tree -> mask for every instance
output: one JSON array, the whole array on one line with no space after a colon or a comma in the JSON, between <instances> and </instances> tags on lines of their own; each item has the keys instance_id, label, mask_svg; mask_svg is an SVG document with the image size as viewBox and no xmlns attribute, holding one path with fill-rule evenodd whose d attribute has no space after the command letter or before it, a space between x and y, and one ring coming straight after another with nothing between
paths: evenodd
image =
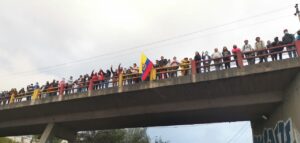
<instances>
[{"instance_id":1,"label":"tree","mask_svg":"<svg viewBox=\"0 0 300 143\"><path fill-rule=\"evenodd\" d=\"M8 138L2 137L0 137L0 143L16 143L16 142Z\"/></svg>"},{"instance_id":2,"label":"tree","mask_svg":"<svg viewBox=\"0 0 300 143\"><path fill-rule=\"evenodd\" d=\"M163 141L161 137L160 138L155 140L155 143L169 143L169 141Z\"/></svg>"},{"instance_id":3,"label":"tree","mask_svg":"<svg viewBox=\"0 0 300 143\"><path fill-rule=\"evenodd\" d=\"M110 130L96 131L92 131L82 132L78 134L77 142L80 143L150 143L150 139L147 134L147 129L145 128L137 128L133 129L122 129Z\"/></svg>"},{"instance_id":4,"label":"tree","mask_svg":"<svg viewBox=\"0 0 300 143\"><path fill-rule=\"evenodd\" d=\"M127 134L125 134L124 143L150 143L150 139L148 135L147 134L147 129L145 128L135 128L131 129L125 129L127 130Z\"/></svg>"},{"instance_id":5,"label":"tree","mask_svg":"<svg viewBox=\"0 0 300 143\"><path fill-rule=\"evenodd\" d=\"M39 141L41 137L41 135L33 135L32 140L32 141L36 142L40 142ZM52 143L61 143L62 141L63 140L56 137L53 137L52 139Z\"/></svg>"},{"instance_id":6,"label":"tree","mask_svg":"<svg viewBox=\"0 0 300 143\"><path fill-rule=\"evenodd\" d=\"M124 138L126 132L124 131L126 130L104 130L102 131L92 131L82 132L78 134L77 142L80 143L97 143L101 142L108 143L122 143L122 141Z\"/></svg>"}]
</instances>

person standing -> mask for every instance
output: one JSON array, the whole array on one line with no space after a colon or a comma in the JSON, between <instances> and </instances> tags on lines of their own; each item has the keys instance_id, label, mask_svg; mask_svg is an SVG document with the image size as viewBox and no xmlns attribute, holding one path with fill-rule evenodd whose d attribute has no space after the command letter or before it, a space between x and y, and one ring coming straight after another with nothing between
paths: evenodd
<instances>
[{"instance_id":1,"label":"person standing","mask_svg":"<svg viewBox=\"0 0 300 143\"><path fill-rule=\"evenodd\" d=\"M227 48L225 45L223 48L222 57L223 55L223 60L225 67L225 69L229 69L230 67L230 65L231 61L230 63L231 59L231 53Z\"/></svg>"},{"instance_id":2,"label":"person standing","mask_svg":"<svg viewBox=\"0 0 300 143\"><path fill-rule=\"evenodd\" d=\"M100 71L98 73L98 87L97 85L98 89L103 89L104 87L105 74L103 70L101 68Z\"/></svg>"},{"instance_id":3,"label":"person standing","mask_svg":"<svg viewBox=\"0 0 300 143\"><path fill-rule=\"evenodd\" d=\"M167 59L166 59L162 56L161 55L161 60L159 62L160 74L161 72L160 76L161 78L159 79L166 79L167 77L167 72L166 74L167 70L166 67L167 63Z\"/></svg>"},{"instance_id":4,"label":"person standing","mask_svg":"<svg viewBox=\"0 0 300 143\"><path fill-rule=\"evenodd\" d=\"M272 42L272 47L278 47L273 50L276 52L276 57L275 57L277 61L277 57L279 56L279 60L282 60L282 52L284 48L285 47L280 47L282 44L281 40L280 42L279 39L280 38L276 37L274 38L274 42Z\"/></svg>"},{"instance_id":5,"label":"person standing","mask_svg":"<svg viewBox=\"0 0 300 143\"><path fill-rule=\"evenodd\" d=\"M201 56L198 51L196 52L195 53L194 60L196 63L196 71L197 73L201 73Z\"/></svg>"},{"instance_id":6,"label":"person standing","mask_svg":"<svg viewBox=\"0 0 300 143\"><path fill-rule=\"evenodd\" d=\"M266 53L267 55L266 47L264 41L261 40L260 37L256 37L255 50L257 50L257 57L258 55L260 60L259 63L266 62L268 62L267 57Z\"/></svg>"},{"instance_id":7,"label":"person standing","mask_svg":"<svg viewBox=\"0 0 300 143\"><path fill-rule=\"evenodd\" d=\"M209 55L208 51L207 51L204 53L203 51L202 55L203 53L202 58L204 69L205 74L206 72L210 72L210 68L211 58Z\"/></svg>"},{"instance_id":8,"label":"person standing","mask_svg":"<svg viewBox=\"0 0 300 143\"><path fill-rule=\"evenodd\" d=\"M135 84L139 82L140 78L139 77L139 68L135 62L133 65L134 66L130 68L131 72L133 76L132 75L133 79L132 77L134 84L135 82Z\"/></svg>"},{"instance_id":9,"label":"person standing","mask_svg":"<svg viewBox=\"0 0 300 143\"><path fill-rule=\"evenodd\" d=\"M290 44L294 42L295 40L295 39L294 35L289 33L287 29L284 30L284 35L282 39L282 43L286 45L286 44ZM287 46L286 49L288 52L289 58L294 58L298 55L296 55L295 46Z\"/></svg>"},{"instance_id":10,"label":"person standing","mask_svg":"<svg viewBox=\"0 0 300 143\"><path fill-rule=\"evenodd\" d=\"M269 52L269 53L271 56L272 61L277 61L277 57L276 50L272 48L275 48L273 47L271 42L269 39L267 42L267 46L266 46Z\"/></svg>"},{"instance_id":11,"label":"person standing","mask_svg":"<svg viewBox=\"0 0 300 143\"><path fill-rule=\"evenodd\" d=\"M59 84L59 95L63 95L64 93L65 92L66 92L67 95L67 91L65 91L65 86L66 85L65 82L65 78L62 78L62 79ZM49 82L47 82L45 88L46 90L49 86Z\"/></svg>"},{"instance_id":12,"label":"person standing","mask_svg":"<svg viewBox=\"0 0 300 143\"><path fill-rule=\"evenodd\" d=\"M179 67L179 62L178 62L176 57L174 56L172 61L171 64L171 65L173 72L171 72L171 77L177 77L177 71Z\"/></svg>"},{"instance_id":13,"label":"person standing","mask_svg":"<svg viewBox=\"0 0 300 143\"><path fill-rule=\"evenodd\" d=\"M180 66L182 70L181 69L182 76L188 75L188 70L190 62L188 58L186 58L188 57L184 58L181 62Z\"/></svg>"},{"instance_id":14,"label":"person standing","mask_svg":"<svg viewBox=\"0 0 300 143\"><path fill-rule=\"evenodd\" d=\"M67 82L67 88L66 86L67 90L67 94L69 94L73 93L73 78L71 75L69 79Z\"/></svg>"},{"instance_id":15,"label":"person standing","mask_svg":"<svg viewBox=\"0 0 300 143\"><path fill-rule=\"evenodd\" d=\"M240 48L237 47L237 45L233 45L232 54L234 55L234 59L236 62L236 66L239 67L237 56L238 53L242 53L241 52Z\"/></svg>"},{"instance_id":16,"label":"person standing","mask_svg":"<svg viewBox=\"0 0 300 143\"><path fill-rule=\"evenodd\" d=\"M213 59L216 71L222 70L222 53L219 52L217 47L216 49L215 47L214 52L211 57Z\"/></svg>"},{"instance_id":17,"label":"person standing","mask_svg":"<svg viewBox=\"0 0 300 143\"><path fill-rule=\"evenodd\" d=\"M123 71L123 67L122 69L121 64L119 64L118 69L113 70L113 66L111 65L112 80L113 86L114 87L118 85L119 76Z\"/></svg>"},{"instance_id":18,"label":"person standing","mask_svg":"<svg viewBox=\"0 0 300 143\"><path fill-rule=\"evenodd\" d=\"M254 50L251 45L250 45L248 40L246 40L245 39L243 48L242 50L247 60L248 64L248 65L252 65L255 64L255 58L253 58L255 55L254 51L253 53Z\"/></svg>"},{"instance_id":19,"label":"person standing","mask_svg":"<svg viewBox=\"0 0 300 143\"><path fill-rule=\"evenodd\" d=\"M109 82L111 78L111 74L110 70L107 69L105 75L105 81L104 85L105 83L105 88L108 88L109 86Z\"/></svg>"}]
</instances>

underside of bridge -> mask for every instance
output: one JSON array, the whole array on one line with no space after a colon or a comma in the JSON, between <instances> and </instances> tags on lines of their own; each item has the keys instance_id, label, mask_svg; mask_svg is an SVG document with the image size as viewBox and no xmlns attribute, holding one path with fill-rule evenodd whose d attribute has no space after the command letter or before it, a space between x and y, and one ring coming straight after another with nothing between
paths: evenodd
<instances>
[{"instance_id":1,"label":"underside of bridge","mask_svg":"<svg viewBox=\"0 0 300 143\"><path fill-rule=\"evenodd\" d=\"M298 59L292 59L249 66L215 72L205 73L157 81L145 82L129 86L110 88L99 91L94 91L90 97L85 93L71 95L60 98L56 97L40 100L13 104L0 107L0 136L9 136L33 134L42 134L46 127L50 128L49 123L53 123L54 127L63 129L72 132L87 130L96 130L122 128L160 126L223 122L246 121L251 121L255 123L265 122L262 116L270 117L278 107L282 105L286 95L286 91L295 80L300 70L300 60Z\"/></svg>"}]
</instances>

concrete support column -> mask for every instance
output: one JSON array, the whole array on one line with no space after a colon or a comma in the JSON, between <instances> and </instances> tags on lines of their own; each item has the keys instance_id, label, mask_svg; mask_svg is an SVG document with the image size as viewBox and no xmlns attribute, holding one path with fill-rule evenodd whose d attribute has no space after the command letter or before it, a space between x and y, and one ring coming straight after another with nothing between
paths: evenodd
<instances>
[{"instance_id":1,"label":"concrete support column","mask_svg":"<svg viewBox=\"0 0 300 143\"><path fill-rule=\"evenodd\" d=\"M300 110L299 112L300 106L300 71L297 76L293 78L291 84L287 85L285 91L284 95L284 99L282 103L278 105L272 113L268 115L262 115L261 120L257 121L252 121L253 136L253 142L256 143L300 143Z\"/></svg>"},{"instance_id":2,"label":"concrete support column","mask_svg":"<svg viewBox=\"0 0 300 143\"><path fill-rule=\"evenodd\" d=\"M54 137L58 137L62 139L68 140L71 143L75 141L76 139L76 134L78 134L74 131L72 131L70 130L59 126L54 123L49 123L46 127L41 137L40 142L41 143L52 143L52 138Z\"/></svg>"},{"instance_id":3,"label":"concrete support column","mask_svg":"<svg viewBox=\"0 0 300 143\"><path fill-rule=\"evenodd\" d=\"M40 142L41 143L49 143L51 139L53 136L54 127L54 123L49 123L46 127L41 137Z\"/></svg>"}]
</instances>

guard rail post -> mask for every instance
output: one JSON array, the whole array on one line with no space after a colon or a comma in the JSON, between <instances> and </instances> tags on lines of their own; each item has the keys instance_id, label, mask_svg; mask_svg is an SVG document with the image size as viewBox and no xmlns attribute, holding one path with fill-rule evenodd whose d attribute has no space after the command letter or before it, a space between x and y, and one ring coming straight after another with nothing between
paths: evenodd
<instances>
[{"instance_id":1,"label":"guard rail post","mask_svg":"<svg viewBox=\"0 0 300 143\"><path fill-rule=\"evenodd\" d=\"M93 90L94 86L94 82L91 78L88 83L88 96L91 96L91 94Z\"/></svg>"},{"instance_id":2,"label":"guard rail post","mask_svg":"<svg viewBox=\"0 0 300 143\"><path fill-rule=\"evenodd\" d=\"M156 80L156 69L154 68L152 68L150 73L150 77L149 75L150 78L150 81Z\"/></svg>"},{"instance_id":3,"label":"guard rail post","mask_svg":"<svg viewBox=\"0 0 300 143\"><path fill-rule=\"evenodd\" d=\"M237 64L239 65L236 65L240 68L242 68L244 66L243 63L243 53L240 51L239 50L236 54L237 58Z\"/></svg>"},{"instance_id":4,"label":"guard rail post","mask_svg":"<svg viewBox=\"0 0 300 143\"><path fill-rule=\"evenodd\" d=\"M191 71L192 75L196 75L197 71L196 62L197 61L193 60L191 62L191 69L192 73Z\"/></svg>"},{"instance_id":5,"label":"guard rail post","mask_svg":"<svg viewBox=\"0 0 300 143\"><path fill-rule=\"evenodd\" d=\"M123 73L120 73L118 79L119 79L118 82L118 86L121 87L123 86Z\"/></svg>"},{"instance_id":6,"label":"guard rail post","mask_svg":"<svg viewBox=\"0 0 300 143\"><path fill-rule=\"evenodd\" d=\"M65 89L65 84L63 83L61 83L59 87L59 96L63 96ZM67 88L68 88L68 87L67 86Z\"/></svg>"},{"instance_id":7,"label":"guard rail post","mask_svg":"<svg viewBox=\"0 0 300 143\"><path fill-rule=\"evenodd\" d=\"M300 54L300 40L296 40L298 41L295 41L295 42L296 51L299 58Z\"/></svg>"}]
</instances>

